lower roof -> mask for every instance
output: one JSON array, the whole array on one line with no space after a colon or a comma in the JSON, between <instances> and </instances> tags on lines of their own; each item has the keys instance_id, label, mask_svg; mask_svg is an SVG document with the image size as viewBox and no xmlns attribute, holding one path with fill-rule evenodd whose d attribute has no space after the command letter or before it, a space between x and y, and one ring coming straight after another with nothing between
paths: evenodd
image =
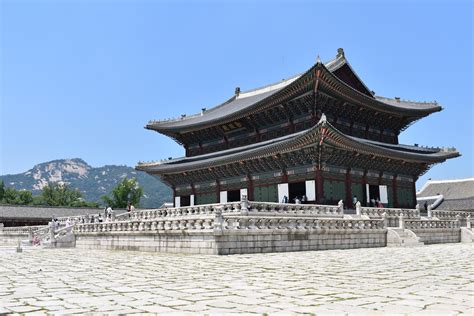
<instances>
[{"instance_id":1,"label":"lower roof","mask_svg":"<svg viewBox=\"0 0 474 316\"><path fill-rule=\"evenodd\" d=\"M135 169L155 174L168 174L184 172L219 166L227 164L265 157L306 147L313 146L319 142L326 143L361 153L398 160L425 164L429 165L445 161L446 159L456 157L460 155L455 149L447 149L427 148L414 146L387 144L346 135L338 130L328 122L324 114L321 119L315 126L304 131L263 142L203 155L173 159L160 162L145 163L141 161Z\"/></svg>"}]
</instances>

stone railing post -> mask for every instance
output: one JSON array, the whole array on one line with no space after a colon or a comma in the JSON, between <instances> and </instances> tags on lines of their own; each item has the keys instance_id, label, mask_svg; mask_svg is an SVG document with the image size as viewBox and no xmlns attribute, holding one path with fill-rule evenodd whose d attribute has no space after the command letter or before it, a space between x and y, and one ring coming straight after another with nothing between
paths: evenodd
<instances>
[{"instance_id":1,"label":"stone railing post","mask_svg":"<svg viewBox=\"0 0 474 316\"><path fill-rule=\"evenodd\" d=\"M382 218L383 228L387 228L388 226L388 221L386 212L382 213Z\"/></svg>"},{"instance_id":2,"label":"stone railing post","mask_svg":"<svg viewBox=\"0 0 474 316\"><path fill-rule=\"evenodd\" d=\"M344 214L344 204L342 198L338 203L338 209L340 213L340 214Z\"/></svg>"},{"instance_id":3,"label":"stone railing post","mask_svg":"<svg viewBox=\"0 0 474 316\"><path fill-rule=\"evenodd\" d=\"M466 218L466 227L470 229L471 229L471 216L469 213Z\"/></svg>"},{"instance_id":4,"label":"stone railing post","mask_svg":"<svg viewBox=\"0 0 474 316\"><path fill-rule=\"evenodd\" d=\"M0 223L0 231L3 231L4 227L4 224L2 223Z\"/></svg>"},{"instance_id":5,"label":"stone railing post","mask_svg":"<svg viewBox=\"0 0 474 316\"><path fill-rule=\"evenodd\" d=\"M399 218L399 228L401 229L405 229L405 224L404 220L403 216L404 217L403 213L400 213Z\"/></svg>"},{"instance_id":6,"label":"stone railing post","mask_svg":"<svg viewBox=\"0 0 474 316\"><path fill-rule=\"evenodd\" d=\"M460 226L461 228L461 217L458 213L456 216L456 220L459 228Z\"/></svg>"},{"instance_id":7,"label":"stone railing post","mask_svg":"<svg viewBox=\"0 0 474 316\"><path fill-rule=\"evenodd\" d=\"M28 229L28 237L29 245L32 245L33 243L33 231L31 227L29 228Z\"/></svg>"},{"instance_id":8,"label":"stone railing post","mask_svg":"<svg viewBox=\"0 0 474 316\"><path fill-rule=\"evenodd\" d=\"M432 218L432 208L431 203L429 206L428 204L427 214L428 218Z\"/></svg>"},{"instance_id":9,"label":"stone railing post","mask_svg":"<svg viewBox=\"0 0 474 316\"><path fill-rule=\"evenodd\" d=\"M356 215L361 215L361 204L359 200L356 204Z\"/></svg>"},{"instance_id":10,"label":"stone railing post","mask_svg":"<svg viewBox=\"0 0 474 316\"><path fill-rule=\"evenodd\" d=\"M55 241L55 237L54 224L55 223L51 222L50 221L49 226L50 240L51 244Z\"/></svg>"},{"instance_id":11,"label":"stone railing post","mask_svg":"<svg viewBox=\"0 0 474 316\"><path fill-rule=\"evenodd\" d=\"M222 215L222 208L220 207L216 209L215 213L214 226L213 224L214 231L222 231L223 229L224 223L224 219Z\"/></svg>"},{"instance_id":12,"label":"stone railing post","mask_svg":"<svg viewBox=\"0 0 474 316\"><path fill-rule=\"evenodd\" d=\"M248 211L249 203L247 197L247 195L242 195L241 204L241 214L244 215L248 215Z\"/></svg>"}]
</instances>

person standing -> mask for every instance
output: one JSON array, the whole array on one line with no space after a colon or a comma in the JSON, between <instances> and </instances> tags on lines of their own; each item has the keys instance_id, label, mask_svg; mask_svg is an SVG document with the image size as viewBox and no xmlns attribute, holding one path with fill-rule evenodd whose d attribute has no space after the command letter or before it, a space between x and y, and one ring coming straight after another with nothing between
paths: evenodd
<instances>
[{"instance_id":1,"label":"person standing","mask_svg":"<svg viewBox=\"0 0 474 316\"><path fill-rule=\"evenodd\" d=\"M354 195L352 199L353 208L354 207L355 207L358 201L358 199L356 195Z\"/></svg>"}]
</instances>

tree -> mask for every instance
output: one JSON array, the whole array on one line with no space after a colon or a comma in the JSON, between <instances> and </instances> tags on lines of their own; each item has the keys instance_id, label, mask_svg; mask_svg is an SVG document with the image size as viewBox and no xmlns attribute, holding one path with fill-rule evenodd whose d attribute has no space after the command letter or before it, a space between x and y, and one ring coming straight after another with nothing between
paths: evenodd
<instances>
[{"instance_id":1,"label":"tree","mask_svg":"<svg viewBox=\"0 0 474 316\"><path fill-rule=\"evenodd\" d=\"M102 198L107 204L113 208L125 208L129 202L135 206L138 206L141 198L143 195L143 189L139 185L135 178L129 179L125 178L112 190L111 195L113 196L103 196Z\"/></svg>"},{"instance_id":2,"label":"tree","mask_svg":"<svg viewBox=\"0 0 474 316\"><path fill-rule=\"evenodd\" d=\"M4 197L5 192L5 188L3 180L0 180L0 201L2 201Z\"/></svg>"},{"instance_id":3,"label":"tree","mask_svg":"<svg viewBox=\"0 0 474 316\"><path fill-rule=\"evenodd\" d=\"M82 198L82 194L79 190L70 188L68 185L59 183L49 183L43 187L41 197L45 205L54 206L75 206L80 203L83 202Z\"/></svg>"},{"instance_id":4,"label":"tree","mask_svg":"<svg viewBox=\"0 0 474 316\"><path fill-rule=\"evenodd\" d=\"M18 204L18 191L13 188L6 188L4 191L3 199L2 201L7 204Z\"/></svg>"},{"instance_id":5,"label":"tree","mask_svg":"<svg viewBox=\"0 0 474 316\"><path fill-rule=\"evenodd\" d=\"M17 204L26 205L30 205L33 201L33 196L31 191L25 190L21 190L19 191L18 192L18 199L19 203Z\"/></svg>"}]
</instances>

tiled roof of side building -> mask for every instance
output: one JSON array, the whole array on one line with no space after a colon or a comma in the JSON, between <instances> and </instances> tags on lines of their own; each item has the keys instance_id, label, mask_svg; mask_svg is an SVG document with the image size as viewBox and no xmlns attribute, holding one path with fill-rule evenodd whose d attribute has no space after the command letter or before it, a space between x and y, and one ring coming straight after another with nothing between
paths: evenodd
<instances>
[{"instance_id":1,"label":"tiled roof of side building","mask_svg":"<svg viewBox=\"0 0 474 316\"><path fill-rule=\"evenodd\" d=\"M459 211L470 211L474 212L474 197L469 197L471 198L455 199L451 199L443 200L443 202L435 209L438 210Z\"/></svg>"},{"instance_id":2,"label":"tiled roof of side building","mask_svg":"<svg viewBox=\"0 0 474 316\"><path fill-rule=\"evenodd\" d=\"M474 197L474 178L467 178L469 179L447 180L428 180L427 182L417 194L417 197L425 197L434 196L439 194L443 195L446 200L457 199L461 199Z\"/></svg>"},{"instance_id":3,"label":"tiled roof of side building","mask_svg":"<svg viewBox=\"0 0 474 316\"><path fill-rule=\"evenodd\" d=\"M34 206L3 205L0 205L0 223L3 218L26 218L47 219L51 219L54 217L64 217L85 215L103 213L103 210L98 208L80 208L58 207ZM117 212L122 214L125 210L122 212Z\"/></svg>"}]
</instances>

